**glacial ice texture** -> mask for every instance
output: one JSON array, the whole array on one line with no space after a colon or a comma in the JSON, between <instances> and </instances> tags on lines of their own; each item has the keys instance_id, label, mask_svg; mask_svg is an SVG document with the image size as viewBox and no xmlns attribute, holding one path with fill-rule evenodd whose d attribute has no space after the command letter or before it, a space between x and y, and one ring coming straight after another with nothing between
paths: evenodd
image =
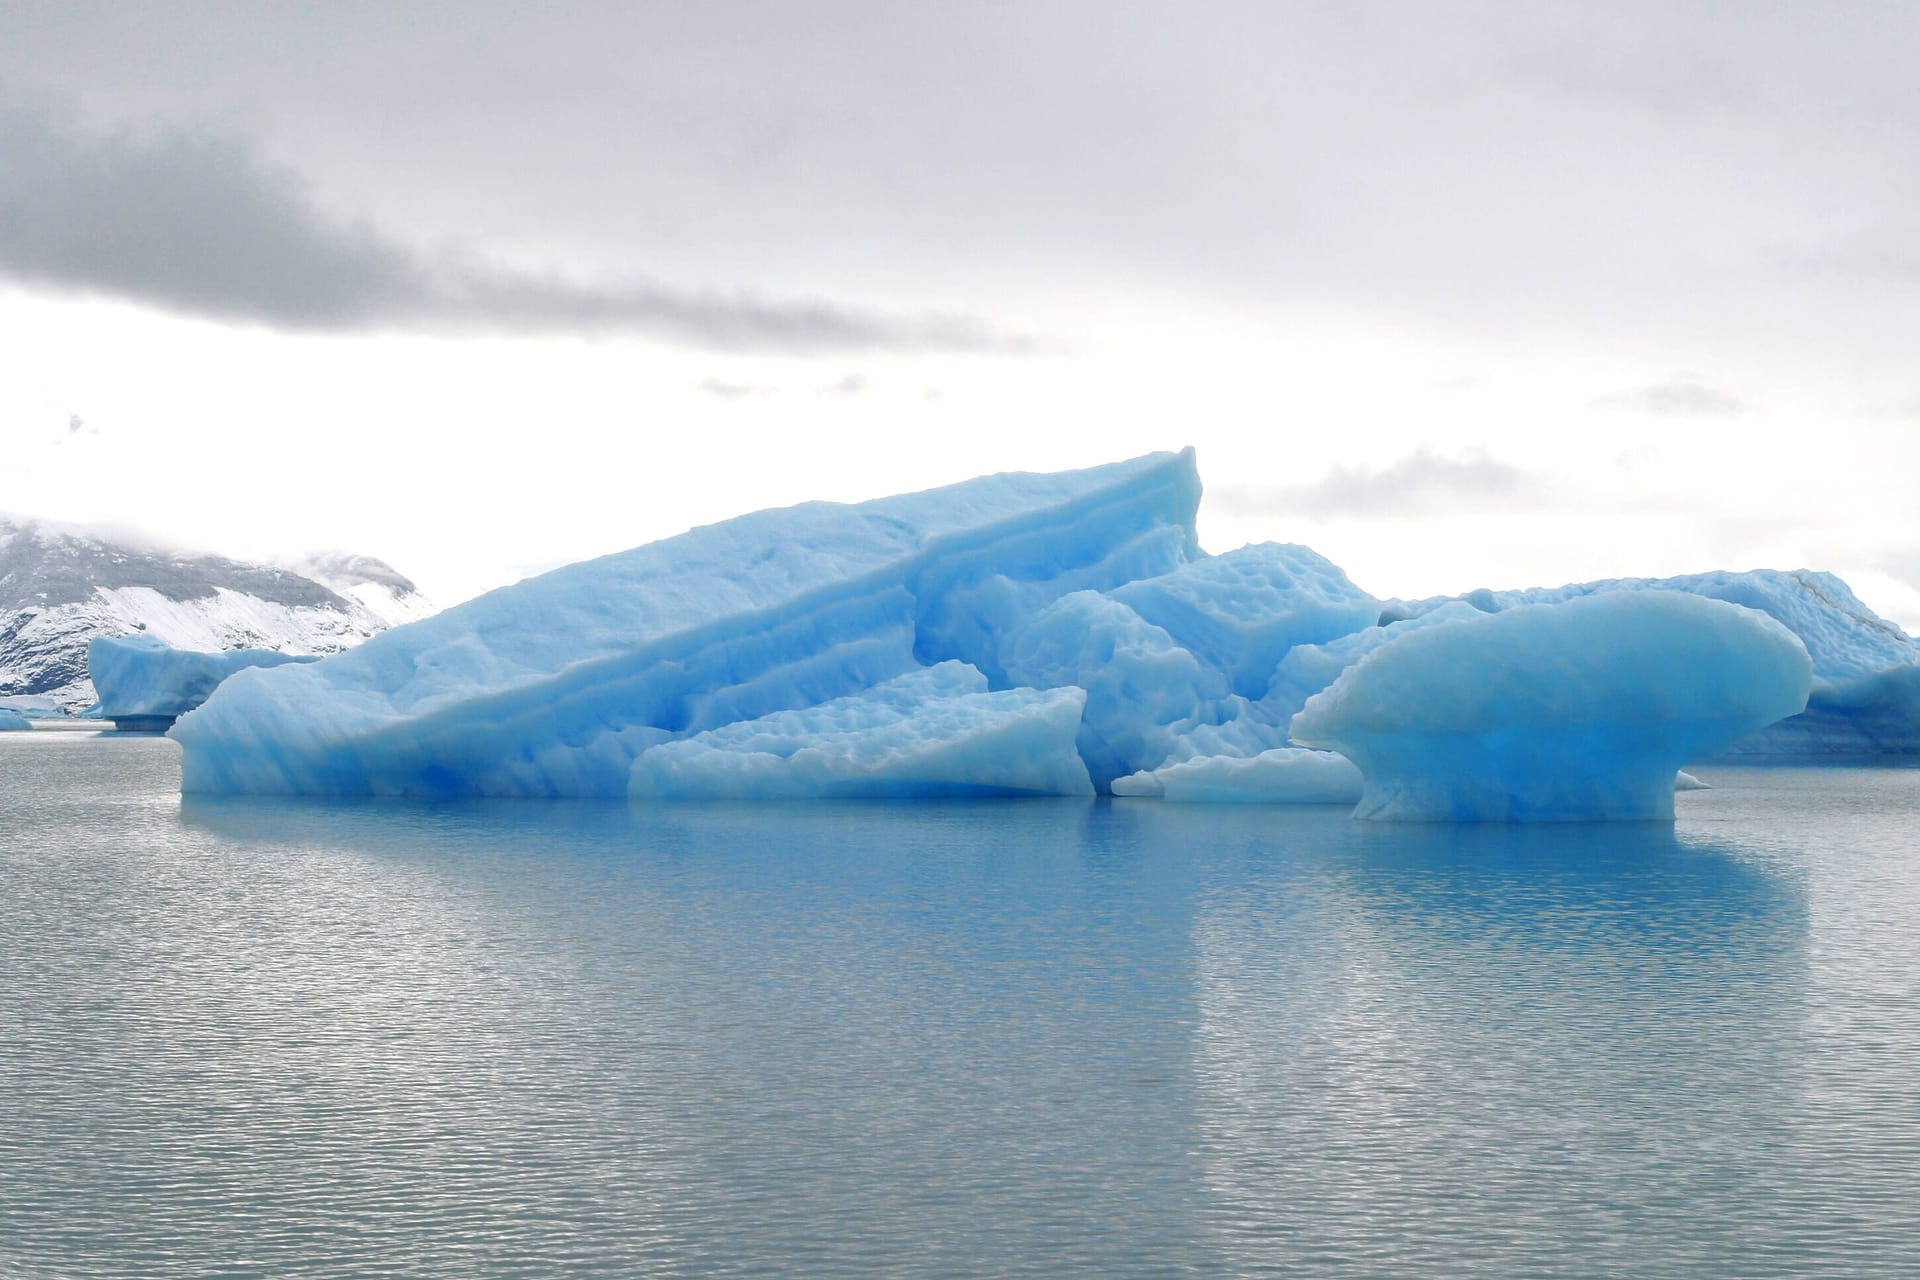
<instances>
[{"instance_id":1,"label":"glacial ice texture","mask_svg":"<svg viewBox=\"0 0 1920 1280\"><path fill-rule=\"evenodd\" d=\"M1085 695L1078 689L988 691L986 676L965 663L950 661L887 681L868 691L808 708L783 711L658 745L644 752L633 765L628 794L641 799L764 799L769 798L1093 795L1093 786L1075 746Z\"/></svg>"},{"instance_id":2,"label":"glacial ice texture","mask_svg":"<svg viewBox=\"0 0 1920 1280\"><path fill-rule=\"evenodd\" d=\"M1299 743L1340 751L1358 765L1366 781L1355 817L1411 821L1562 821L1672 818L1675 774L1686 762L1715 754L1741 736L1805 708L1813 671L1806 647L1778 621L1751 609L1677 592L1628 591L1528 606L1412 632L1374 650L1313 698L1291 723Z\"/></svg>"},{"instance_id":3,"label":"glacial ice texture","mask_svg":"<svg viewBox=\"0 0 1920 1280\"><path fill-rule=\"evenodd\" d=\"M0 731L30 730L32 726L28 718L17 710L7 707L0 707Z\"/></svg>"},{"instance_id":4,"label":"glacial ice texture","mask_svg":"<svg viewBox=\"0 0 1920 1280\"><path fill-rule=\"evenodd\" d=\"M1490 614L1519 605L1557 602L1624 591L1647 590L1683 592L1745 606L1773 617L1802 640L1812 660L1813 682L1806 712L1770 725L1728 745L1725 754L1737 757L1822 757L1920 753L1920 643L1860 601L1841 578L1826 572L1758 570L1743 572L1720 571L1661 579L1625 578L1514 591L1477 590L1460 597L1387 603L1386 616L1427 616L1437 609L1459 610L1463 604Z\"/></svg>"},{"instance_id":5,"label":"glacial ice texture","mask_svg":"<svg viewBox=\"0 0 1920 1280\"><path fill-rule=\"evenodd\" d=\"M1114 780L1111 791L1118 796L1156 797L1174 803L1265 804L1354 804L1359 800L1363 785L1361 772L1352 762L1335 752L1297 748L1274 748L1249 757L1207 756L1174 763Z\"/></svg>"},{"instance_id":6,"label":"glacial ice texture","mask_svg":"<svg viewBox=\"0 0 1920 1280\"><path fill-rule=\"evenodd\" d=\"M1193 526L1200 490L1191 450L1069 473L990 476L937 490L854 505L815 503L745 516L528 580L387 633L313 666L242 672L175 726L188 792L417 795L624 795L640 753L671 740L860 693L889 679L948 660L968 662L1002 687L1001 640L1062 595L1164 575L1200 557Z\"/></svg>"}]
</instances>

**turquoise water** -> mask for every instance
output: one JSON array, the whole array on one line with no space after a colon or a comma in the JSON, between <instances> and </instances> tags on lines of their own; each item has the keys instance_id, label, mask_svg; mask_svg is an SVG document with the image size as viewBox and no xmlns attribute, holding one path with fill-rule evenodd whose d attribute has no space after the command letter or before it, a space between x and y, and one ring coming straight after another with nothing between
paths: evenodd
<instances>
[{"instance_id":1,"label":"turquoise water","mask_svg":"<svg viewBox=\"0 0 1920 1280\"><path fill-rule=\"evenodd\" d=\"M1716 790L1680 795L1678 824L1543 828L1399 827L1352 823L1338 810L1211 810L1129 802L813 804L773 808L182 802L169 741L18 733L0 742L0 1276L539 1276L742 1275L1912 1276L1920 1273L1920 770L1703 770Z\"/></svg>"}]
</instances>

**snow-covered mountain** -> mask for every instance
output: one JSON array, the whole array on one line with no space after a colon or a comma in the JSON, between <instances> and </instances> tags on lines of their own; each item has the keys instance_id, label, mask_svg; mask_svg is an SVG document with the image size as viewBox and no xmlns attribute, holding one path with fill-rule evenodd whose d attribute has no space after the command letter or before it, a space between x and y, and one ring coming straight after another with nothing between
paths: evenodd
<instances>
[{"instance_id":1,"label":"snow-covered mountain","mask_svg":"<svg viewBox=\"0 0 1920 1280\"><path fill-rule=\"evenodd\" d=\"M176 647L206 651L258 647L299 654L327 654L345 649L388 627L427 616L435 610L410 581L376 558L336 553L313 557L296 567L280 567L145 548L96 533L0 516L0 695L49 695L71 712L95 700L86 670L86 646L93 637L146 632Z\"/></svg>"}]
</instances>

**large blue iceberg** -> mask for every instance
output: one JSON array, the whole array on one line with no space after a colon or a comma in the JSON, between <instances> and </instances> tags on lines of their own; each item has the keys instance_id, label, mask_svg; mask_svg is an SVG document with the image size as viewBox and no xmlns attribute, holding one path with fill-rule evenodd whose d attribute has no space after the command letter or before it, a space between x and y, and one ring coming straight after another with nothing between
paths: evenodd
<instances>
[{"instance_id":1,"label":"large blue iceberg","mask_svg":"<svg viewBox=\"0 0 1920 1280\"><path fill-rule=\"evenodd\" d=\"M9 731L30 730L32 725L29 719L21 712L11 707L0 707L0 731Z\"/></svg>"},{"instance_id":2,"label":"large blue iceberg","mask_svg":"<svg viewBox=\"0 0 1920 1280\"><path fill-rule=\"evenodd\" d=\"M625 795L633 763L648 748L741 721L854 695L923 665L966 661L1006 688L1000 643L1037 612L1073 590L1101 591L1171 572L1200 556L1193 525L1201 488L1190 450L1069 473L996 475L928 492L851 505L816 503L746 516L534 578L384 634L310 667L240 673L175 727L188 792L414 795Z\"/></svg>"},{"instance_id":3,"label":"large blue iceberg","mask_svg":"<svg viewBox=\"0 0 1920 1280\"><path fill-rule=\"evenodd\" d=\"M1297 742L1339 751L1357 764L1366 780L1356 817L1414 821L1516 821L1672 818L1676 772L1687 762L1717 753L1739 737L1805 708L1813 669L1804 644L1775 619L1751 609L1681 593L1636 591L1577 598L1564 603L1526 606L1415 631L1374 650L1310 700L1291 724Z\"/></svg>"},{"instance_id":4,"label":"large blue iceberg","mask_svg":"<svg viewBox=\"0 0 1920 1280\"><path fill-rule=\"evenodd\" d=\"M1199 802L1332 802L1357 797L1373 816L1619 817L1670 814L1674 770L1807 705L1791 671L1812 652L1812 709L1770 732L1807 744L1915 742L1920 649L1823 575L1729 575L1383 605L1308 547L1264 543L1209 557L1196 543L1199 480L1190 450L1056 475L1008 474L856 505L816 503L750 515L518 583L310 666L239 671L176 725L187 791L422 796L770 797L775 796L1120 794ZM1763 678L1767 661L1784 662L1785 684Z\"/></svg>"},{"instance_id":5,"label":"large blue iceberg","mask_svg":"<svg viewBox=\"0 0 1920 1280\"><path fill-rule=\"evenodd\" d=\"M181 715L203 704L219 685L237 671L317 661L312 655L290 655L262 648L208 652L176 649L151 635L95 637L88 645L88 675L100 700L86 712L90 717L114 720L120 728L165 729Z\"/></svg>"}]
</instances>

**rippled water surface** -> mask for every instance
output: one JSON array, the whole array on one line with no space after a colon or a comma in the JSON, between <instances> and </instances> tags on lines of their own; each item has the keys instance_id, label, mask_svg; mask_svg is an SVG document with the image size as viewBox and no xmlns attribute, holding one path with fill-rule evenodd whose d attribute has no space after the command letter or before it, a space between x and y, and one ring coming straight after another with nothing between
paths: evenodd
<instances>
[{"instance_id":1,"label":"rippled water surface","mask_svg":"<svg viewBox=\"0 0 1920 1280\"><path fill-rule=\"evenodd\" d=\"M1127 802L820 804L768 808L191 802L177 797L177 749L165 740L40 733L0 739L0 1276L1238 1275L1483 1276L1920 1275L1920 770L1703 770L1716 790L1680 795L1677 825L1465 829L1358 825L1337 810L1212 810Z\"/></svg>"}]
</instances>

